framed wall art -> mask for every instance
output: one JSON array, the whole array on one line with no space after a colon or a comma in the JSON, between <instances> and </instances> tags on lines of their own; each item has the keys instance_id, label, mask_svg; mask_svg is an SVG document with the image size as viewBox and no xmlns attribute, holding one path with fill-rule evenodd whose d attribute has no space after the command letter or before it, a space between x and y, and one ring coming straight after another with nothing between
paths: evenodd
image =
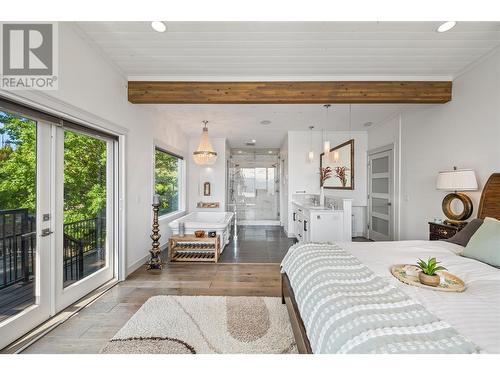
<instances>
[{"instance_id":1,"label":"framed wall art","mask_svg":"<svg viewBox=\"0 0 500 375\"><path fill-rule=\"evenodd\" d=\"M321 153L320 158L320 170L327 168L331 169L330 177L326 179L322 179L322 184L321 186L327 189L335 189L354 190L354 139L350 140L330 149L329 154Z\"/></svg>"}]
</instances>

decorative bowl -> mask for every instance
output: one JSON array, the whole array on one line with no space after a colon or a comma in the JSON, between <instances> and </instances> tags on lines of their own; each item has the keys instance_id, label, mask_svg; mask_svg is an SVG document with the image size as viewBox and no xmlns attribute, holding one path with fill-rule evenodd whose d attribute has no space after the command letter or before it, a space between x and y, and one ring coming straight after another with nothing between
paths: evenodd
<instances>
[{"instance_id":1,"label":"decorative bowl","mask_svg":"<svg viewBox=\"0 0 500 375\"><path fill-rule=\"evenodd\" d=\"M439 285L440 283L440 276L438 275L428 275L423 272L421 272L418 274L419 280L422 284L435 287Z\"/></svg>"},{"instance_id":2,"label":"decorative bowl","mask_svg":"<svg viewBox=\"0 0 500 375\"><path fill-rule=\"evenodd\" d=\"M203 230L198 230L194 232L195 236L195 237L200 238L204 237L205 235L205 231Z\"/></svg>"}]
</instances>

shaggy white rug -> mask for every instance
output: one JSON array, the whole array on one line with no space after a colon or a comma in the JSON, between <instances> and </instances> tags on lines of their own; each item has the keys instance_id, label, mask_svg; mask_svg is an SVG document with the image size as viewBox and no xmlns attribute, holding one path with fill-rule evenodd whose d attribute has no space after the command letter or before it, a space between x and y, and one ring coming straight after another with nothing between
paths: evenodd
<instances>
[{"instance_id":1,"label":"shaggy white rug","mask_svg":"<svg viewBox=\"0 0 500 375\"><path fill-rule=\"evenodd\" d=\"M103 349L101 353L162 353L166 354L225 353L267 353L271 354L296 353L296 348L286 306L281 304L281 298L272 297L175 296L174 296L156 296L149 299L111 340Z\"/></svg>"}]
</instances>

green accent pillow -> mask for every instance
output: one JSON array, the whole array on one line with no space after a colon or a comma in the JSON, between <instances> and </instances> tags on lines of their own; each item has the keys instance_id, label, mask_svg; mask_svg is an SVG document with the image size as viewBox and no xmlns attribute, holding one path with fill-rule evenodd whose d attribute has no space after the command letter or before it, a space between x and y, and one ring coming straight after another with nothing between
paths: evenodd
<instances>
[{"instance_id":1,"label":"green accent pillow","mask_svg":"<svg viewBox=\"0 0 500 375\"><path fill-rule=\"evenodd\" d=\"M498 268L500 265L500 221L492 218L487 217L471 238L464 250L463 256L468 258L475 259Z\"/></svg>"}]
</instances>

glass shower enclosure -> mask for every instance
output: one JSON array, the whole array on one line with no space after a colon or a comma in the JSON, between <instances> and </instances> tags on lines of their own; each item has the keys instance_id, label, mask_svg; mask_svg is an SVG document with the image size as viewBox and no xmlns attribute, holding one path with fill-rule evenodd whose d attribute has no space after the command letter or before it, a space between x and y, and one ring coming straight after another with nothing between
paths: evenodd
<instances>
[{"instance_id":1,"label":"glass shower enclosure","mask_svg":"<svg viewBox=\"0 0 500 375\"><path fill-rule=\"evenodd\" d=\"M279 169L280 165L279 160L279 149L257 149L253 150L241 149L232 149L228 167L228 193L229 211L236 211L237 220L239 225L279 225L279 175L280 177Z\"/></svg>"}]
</instances>

